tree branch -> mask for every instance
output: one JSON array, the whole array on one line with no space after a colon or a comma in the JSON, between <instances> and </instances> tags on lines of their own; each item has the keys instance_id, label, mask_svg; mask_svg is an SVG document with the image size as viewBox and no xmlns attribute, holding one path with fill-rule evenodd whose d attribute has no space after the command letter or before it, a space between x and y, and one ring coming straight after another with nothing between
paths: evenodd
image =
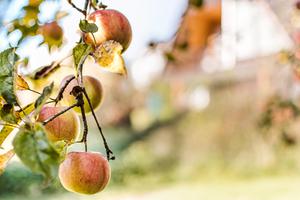
<instances>
[{"instance_id":1,"label":"tree branch","mask_svg":"<svg viewBox=\"0 0 300 200\"><path fill-rule=\"evenodd\" d=\"M85 13L85 20L87 17L87 13L89 12L87 12L90 2L90 0L86 0L85 3L84 9Z\"/></svg>"},{"instance_id":2,"label":"tree branch","mask_svg":"<svg viewBox=\"0 0 300 200\"><path fill-rule=\"evenodd\" d=\"M73 0L68 0L68 3L75 9L81 13L85 16L86 16L86 11L79 8L71 1Z\"/></svg>"},{"instance_id":3,"label":"tree branch","mask_svg":"<svg viewBox=\"0 0 300 200\"><path fill-rule=\"evenodd\" d=\"M91 103L90 98L89 98L87 93L84 87L83 89L83 93L87 100L93 116L94 118L100 133L103 141L106 152L107 158L109 160L113 160L115 159L115 155L114 157L112 150L110 149L108 144L104 135L101 127L98 120Z\"/></svg>"},{"instance_id":4,"label":"tree branch","mask_svg":"<svg viewBox=\"0 0 300 200\"><path fill-rule=\"evenodd\" d=\"M68 79L67 80L64 85L63 85L59 91L58 95L57 96L55 99L55 105L63 98L63 94L65 90L70 83L71 81L75 79L75 76L73 76Z\"/></svg>"},{"instance_id":5,"label":"tree branch","mask_svg":"<svg viewBox=\"0 0 300 200\"><path fill-rule=\"evenodd\" d=\"M85 146L85 152L87 152L87 142L88 130L88 126L85 112L83 96L82 91L82 89L79 94L77 94L76 98L78 102L78 103L80 106L82 117L83 124L84 128L83 131L83 135L82 139L78 142L76 143L81 143L83 142Z\"/></svg>"},{"instance_id":6,"label":"tree branch","mask_svg":"<svg viewBox=\"0 0 300 200\"><path fill-rule=\"evenodd\" d=\"M151 126L144 130L139 132L131 130L133 136L128 139L127 141L123 142L121 146L117 149L120 151L121 151L128 148L130 145L147 137L154 133L155 133L155 131L161 128L166 127L172 124L176 123L182 119L186 116L187 112L181 112L172 118L168 120L160 122L156 122L151 125Z\"/></svg>"}]
</instances>

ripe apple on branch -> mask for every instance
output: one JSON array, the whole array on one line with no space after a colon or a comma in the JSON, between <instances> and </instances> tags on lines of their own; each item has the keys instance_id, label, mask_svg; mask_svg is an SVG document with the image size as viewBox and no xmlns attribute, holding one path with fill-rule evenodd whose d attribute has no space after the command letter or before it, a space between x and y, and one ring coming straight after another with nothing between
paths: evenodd
<instances>
[{"instance_id":1,"label":"ripe apple on branch","mask_svg":"<svg viewBox=\"0 0 300 200\"><path fill-rule=\"evenodd\" d=\"M110 180L110 170L109 161L115 159L104 135L99 121L94 111L100 106L103 99L103 89L100 80L94 77L83 75L84 63L88 57L93 57L100 67L117 74L126 75L126 69L122 54L130 45L132 34L130 23L124 15L118 11L109 9L97 0L84 0L84 10L76 6L72 1L68 0L69 4L75 9L83 14L83 19L78 23L82 34L80 42L74 45L72 53L74 64L74 74L66 77L62 80L59 91L55 94L53 90L53 83L45 87L41 92L32 89L26 81L24 75L20 74L18 69L25 63L16 53L18 46L6 50L0 53L0 146L15 129L17 133L13 140L13 149L0 156L0 171L2 172L7 163L14 153L19 157L22 162L34 172L41 174L48 180L52 180L58 175L63 186L70 191L85 194L94 194L103 190ZM34 29L26 26L19 26L19 21L14 22L13 30L21 29L23 39L33 34L41 34L44 38L44 43L48 44L50 50L53 44L59 46L63 41L63 29L54 21L38 26L38 19L39 7L44 1L38 1L29 1L27 5L33 7L34 15L25 15L26 19L34 21ZM91 113L96 123L106 151L106 157L97 152L89 152L87 144L88 134L87 113ZM51 76L53 71L60 67L60 61L56 61L51 64L37 70L34 74L26 75L27 78L42 79L46 76ZM20 105L17 90L25 90L39 94L38 99L24 107ZM75 143L84 143L84 152L68 152L68 147ZM78 138L80 134L80 116L83 124L83 131L82 138Z\"/></svg>"}]
</instances>

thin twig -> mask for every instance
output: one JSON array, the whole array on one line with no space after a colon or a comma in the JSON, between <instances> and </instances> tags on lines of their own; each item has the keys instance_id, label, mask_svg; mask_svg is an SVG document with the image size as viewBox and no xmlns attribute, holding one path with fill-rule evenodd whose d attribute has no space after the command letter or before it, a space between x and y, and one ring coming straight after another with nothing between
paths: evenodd
<instances>
[{"instance_id":1,"label":"thin twig","mask_svg":"<svg viewBox=\"0 0 300 200\"><path fill-rule=\"evenodd\" d=\"M50 101L46 102L45 105L57 102L53 100Z\"/></svg>"},{"instance_id":2,"label":"thin twig","mask_svg":"<svg viewBox=\"0 0 300 200\"><path fill-rule=\"evenodd\" d=\"M74 8L81 13L86 16L86 11L83 10L77 7L72 1L73 0L68 0L68 3Z\"/></svg>"},{"instance_id":3,"label":"thin twig","mask_svg":"<svg viewBox=\"0 0 300 200\"><path fill-rule=\"evenodd\" d=\"M79 86L80 90L79 93L74 93L72 94L76 97L77 101L77 104L78 102L81 111L83 124L84 128L83 126L83 136L81 140L75 143L84 143L85 147L85 152L87 152L87 142L88 130L88 126L85 112L83 96L81 88Z\"/></svg>"},{"instance_id":4,"label":"thin twig","mask_svg":"<svg viewBox=\"0 0 300 200\"><path fill-rule=\"evenodd\" d=\"M87 152L87 144L88 128L86 116L85 111L84 105L82 93L81 95L80 93L81 98L80 96L81 100L79 100L83 102L83 103L81 103L80 107L82 116L83 126L84 126L83 133L83 137L81 141L79 142L83 142L85 146L85 152Z\"/></svg>"},{"instance_id":5,"label":"thin twig","mask_svg":"<svg viewBox=\"0 0 300 200\"><path fill-rule=\"evenodd\" d=\"M83 61L79 64L77 72L79 72L78 75L79 85L81 89L80 93L76 97L76 98L81 110L82 117L84 128L83 133L83 137L81 141L79 142L84 142L85 148L86 153L87 151L87 145L88 127L87 122L84 105L82 90L83 87L84 89L83 78L83 66L86 59L88 55L86 55L83 59ZM84 11L84 15L86 20L87 19L88 9L90 2L90 0L85 0Z\"/></svg>"},{"instance_id":6,"label":"thin twig","mask_svg":"<svg viewBox=\"0 0 300 200\"><path fill-rule=\"evenodd\" d=\"M79 86L82 88L84 88L83 81L83 66L86 59L88 55L86 55L83 59L82 63L79 64L77 72L78 70L79 72L78 76L79 82ZM90 0L85 0L84 10L85 14L85 20L87 17L87 10L90 3ZM81 39L83 37L82 35Z\"/></svg>"},{"instance_id":7,"label":"thin twig","mask_svg":"<svg viewBox=\"0 0 300 200\"><path fill-rule=\"evenodd\" d=\"M17 103L18 108L19 106L20 112L24 113L23 114L25 118L26 116L26 119L30 122L31 121L29 117L27 115L23 108L22 108L18 102ZM22 121L25 123L25 122L22 117L21 120Z\"/></svg>"},{"instance_id":8,"label":"thin twig","mask_svg":"<svg viewBox=\"0 0 300 200\"><path fill-rule=\"evenodd\" d=\"M88 9L90 2L90 0L86 0L85 3L84 9L85 15L85 20L87 17Z\"/></svg>"},{"instance_id":9,"label":"thin twig","mask_svg":"<svg viewBox=\"0 0 300 200\"><path fill-rule=\"evenodd\" d=\"M29 91L37 94L42 95L42 93L32 89L23 87L22 86L18 86L21 87ZM50 97L49 99L53 101L55 101L55 99Z\"/></svg>"},{"instance_id":10,"label":"thin twig","mask_svg":"<svg viewBox=\"0 0 300 200\"><path fill-rule=\"evenodd\" d=\"M63 63L65 60L72 56L72 54L70 54L62 58L58 61L55 63L59 64Z\"/></svg>"},{"instance_id":11,"label":"thin twig","mask_svg":"<svg viewBox=\"0 0 300 200\"><path fill-rule=\"evenodd\" d=\"M85 89L86 88L83 88L83 92L87 100L93 116L94 118L100 133L104 144L104 146L106 150L107 159L110 160L114 160L115 158L115 157L109 147L105 137L104 135L101 127L98 120L91 103L90 98L89 98L87 93Z\"/></svg>"},{"instance_id":12,"label":"thin twig","mask_svg":"<svg viewBox=\"0 0 300 200\"><path fill-rule=\"evenodd\" d=\"M31 106L33 105L31 104L26 105L24 108L21 108L24 110L30 107ZM21 110L17 110L17 112L21 112L23 110L19 109Z\"/></svg>"},{"instance_id":13,"label":"thin twig","mask_svg":"<svg viewBox=\"0 0 300 200\"><path fill-rule=\"evenodd\" d=\"M58 95L57 96L54 101L55 101L55 105L63 98L63 94L65 90L70 83L71 81L75 79L75 76L73 76L68 79L67 80L64 85L63 85L59 91Z\"/></svg>"},{"instance_id":14,"label":"thin twig","mask_svg":"<svg viewBox=\"0 0 300 200\"><path fill-rule=\"evenodd\" d=\"M84 56L82 63L79 64L78 69L79 75L78 73L78 78L79 86L82 88L84 88L83 79L83 66L86 59L88 55L85 57Z\"/></svg>"},{"instance_id":15,"label":"thin twig","mask_svg":"<svg viewBox=\"0 0 300 200\"><path fill-rule=\"evenodd\" d=\"M59 116L70 110L75 107L80 106L78 103L76 103L71 106L52 116L43 122L42 124L45 125L52 121Z\"/></svg>"}]
</instances>

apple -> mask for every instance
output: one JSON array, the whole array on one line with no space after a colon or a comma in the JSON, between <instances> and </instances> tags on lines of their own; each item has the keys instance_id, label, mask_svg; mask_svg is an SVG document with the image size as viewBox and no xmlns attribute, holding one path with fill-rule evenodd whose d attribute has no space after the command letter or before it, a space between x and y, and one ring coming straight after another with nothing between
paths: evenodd
<instances>
[{"instance_id":1,"label":"apple","mask_svg":"<svg viewBox=\"0 0 300 200\"><path fill-rule=\"evenodd\" d=\"M107 160L103 155L99 153L89 152L71 152L67 154L67 155L65 160L60 164L59 169L59 178L61 183L66 190L73 192L83 194L93 194L97 193L101 191L105 188L108 183L110 179L110 168L109 164Z\"/></svg>"},{"instance_id":2,"label":"apple","mask_svg":"<svg viewBox=\"0 0 300 200\"><path fill-rule=\"evenodd\" d=\"M297 1L295 5L295 6L299 11L300 7L300 1Z\"/></svg>"},{"instance_id":3,"label":"apple","mask_svg":"<svg viewBox=\"0 0 300 200\"><path fill-rule=\"evenodd\" d=\"M98 26L98 31L92 34L90 33L84 33L84 41L89 44L96 46L96 47L100 45L104 42L106 41L113 40L120 43L122 46L124 51L128 48L131 42L132 36L132 31L131 26L128 20L123 14L116 10L108 9L106 10L98 10L90 14L87 19L90 23L94 23Z\"/></svg>"},{"instance_id":4,"label":"apple","mask_svg":"<svg viewBox=\"0 0 300 200\"><path fill-rule=\"evenodd\" d=\"M85 87L87 94L91 100L92 108L95 110L99 107L103 99L103 90L102 85L99 80L91 76L83 76L83 83ZM77 79L73 79L69 84L64 91L63 95L63 99L62 101L63 105L70 106L76 103L76 99L71 93L74 87L79 85ZM90 107L86 98L85 96L84 99L84 105L85 111L86 113L90 113L91 111ZM63 86L65 83L71 76L68 76L63 79L61 86ZM75 107L74 110L79 113L81 113L81 111L79 107Z\"/></svg>"},{"instance_id":5,"label":"apple","mask_svg":"<svg viewBox=\"0 0 300 200\"><path fill-rule=\"evenodd\" d=\"M39 28L39 32L43 35L45 39L61 40L63 36L63 31L61 27L60 27L56 21L48 23L47 23L43 25Z\"/></svg>"},{"instance_id":6,"label":"apple","mask_svg":"<svg viewBox=\"0 0 300 200\"><path fill-rule=\"evenodd\" d=\"M73 143L77 138L80 132L80 127L79 118L73 110L69 110L48 123L45 126L46 133L49 140L54 142L63 140L67 142L68 143ZM59 106L55 107L50 107L44 106L39 114L37 121L42 122L46 120L65 109L66 107Z\"/></svg>"}]
</instances>

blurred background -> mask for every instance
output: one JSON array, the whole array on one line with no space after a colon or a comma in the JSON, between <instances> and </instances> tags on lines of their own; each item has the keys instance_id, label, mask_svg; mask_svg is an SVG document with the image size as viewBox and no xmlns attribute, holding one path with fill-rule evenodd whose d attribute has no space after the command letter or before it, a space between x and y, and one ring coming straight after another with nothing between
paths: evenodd
<instances>
[{"instance_id":1,"label":"blurred background","mask_svg":"<svg viewBox=\"0 0 300 200\"><path fill-rule=\"evenodd\" d=\"M108 7L119 10L127 16L133 27L133 38L131 46L124 54L129 74L126 78L101 70L91 59L85 66L84 72L100 79L104 87L105 96L103 105L97 112L108 140L117 158L111 162L112 170L112 179L105 192L92 196L81 196L66 192L60 185L59 181L55 181L50 187L44 187L42 178L32 173L16 159L10 162L5 172L0 177L0 199L7 200L69 199L80 200L106 199L111 200L180 200L184 198L190 200L206 199L213 200L297 200L300 195L300 120L299 116L300 92L300 3L293 0L131 0L124 1L111 0L102 0ZM29 59L28 65L22 69L22 73L30 74L40 67L66 57L80 38L78 23L81 16L64 0L49 0L42 3L36 10L27 7L28 0L0 0L1 13L0 50L19 44L18 54ZM40 35L32 34L35 24L48 23L67 13L58 23L64 29L63 44L47 41ZM89 115L89 150L104 152L101 139L93 119ZM44 84L54 81L57 88L65 76L72 73L72 60L66 59L52 77L43 79ZM36 98L32 93L20 92L24 105ZM43 89L40 81L30 81L31 86L38 90ZM11 145L11 137L4 143L4 149L8 150ZM70 149L83 150L82 145L73 145ZM28 17L30 26L21 21ZM78 0L73 2L80 6L83 2Z\"/></svg>"}]
</instances>

